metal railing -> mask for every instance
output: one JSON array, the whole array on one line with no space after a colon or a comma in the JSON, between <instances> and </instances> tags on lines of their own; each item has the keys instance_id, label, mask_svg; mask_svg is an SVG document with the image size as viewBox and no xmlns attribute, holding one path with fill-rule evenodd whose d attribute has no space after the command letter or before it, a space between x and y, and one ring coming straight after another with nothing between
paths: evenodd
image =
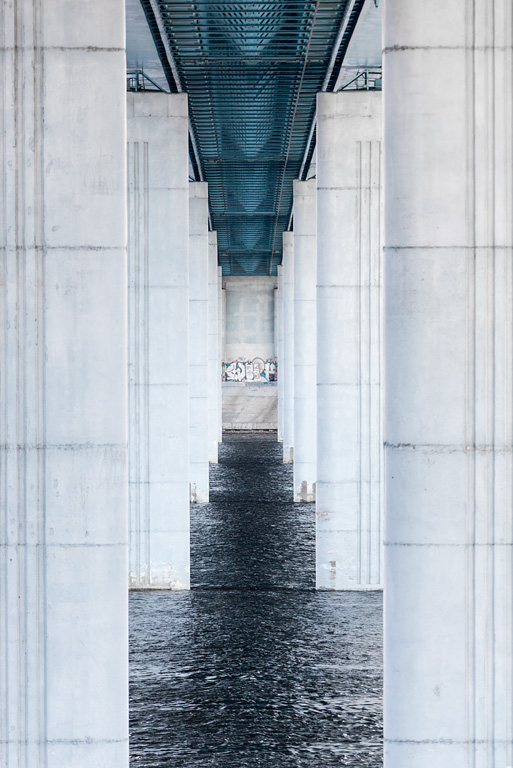
<instances>
[{"instance_id":1,"label":"metal railing","mask_svg":"<svg viewBox=\"0 0 513 768\"><path fill-rule=\"evenodd\" d=\"M164 89L141 69L134 69L130 70L127 70L127 91L136 92L148 90L152 91L155 90L164 91ZM150 83L153 87L148 87L148 83Z\"/></svg>"},{"instance_id":2,"label":"metal railing","mask_svg":"<svg viewBox=\"0 0 513 768\"><path fill-rule=\"evenodd\" d=\"M363 70L341 87L340 90L382 90L382 74L381 70Z\"/></svg>"}]
</instances>

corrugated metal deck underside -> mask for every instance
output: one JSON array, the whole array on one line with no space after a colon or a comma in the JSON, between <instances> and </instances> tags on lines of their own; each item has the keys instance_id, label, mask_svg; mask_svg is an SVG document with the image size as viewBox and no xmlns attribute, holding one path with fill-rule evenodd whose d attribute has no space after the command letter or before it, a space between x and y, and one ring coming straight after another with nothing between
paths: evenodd
<instances>
[{"instance_id":1,"label":"corrugated metal deck underside","mask_svg":"<svg viewBox=\"0 0 513 768\"><path fill-rule=\"evenodd\" d=\"M189 95L190 119L204 179L208 182L212 225L218 234L219 261L225 275L273 275L282 258L282 232L287 229L292 205L292 182L299 176L315 111L315 95L322 87L340 26L350 0L294 0L280 3L275 0L234 2L174 0L141 0L162 57L165 47L174 61L174 75L168 61L166 72L172 90L185 90ZM352 9L327 89L332 89L363 3L358 0Z\"/></svg>"}]
</instances>

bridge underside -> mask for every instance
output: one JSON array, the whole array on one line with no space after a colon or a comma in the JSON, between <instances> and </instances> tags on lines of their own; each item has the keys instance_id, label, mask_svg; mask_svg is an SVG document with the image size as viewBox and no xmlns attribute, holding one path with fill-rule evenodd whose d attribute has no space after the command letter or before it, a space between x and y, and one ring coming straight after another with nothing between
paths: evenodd
<instances>
[{"instance_id":1,"label":"bridge underside","mask_svg":"<svg viewBox=\"0 0 513 768\"><path fill-rule=\"evenodd\" d=\"M513 765L513 52L513 4L507 0L454 0L383 0L384 90L363 75L363 87L338 89L357 56L350 47L382 4L366 0L344 54L344 23L358 13L357 3L182 3L150 2L155 18L146 28L148 45L163 56L149 61L150 88L138 88L145 61L131 62L126 73L124 0L36 0L1 4L2 62L0 255L3 326L0 362L2 514L0 520L0 763L7 768L126 768L128 764L127 691L127 579L134 590L190 589L190 505L209 501L209 463L216 463L222 434L221 377L232 387L269 387L278 392L278 452L293 471L293 502L309 505L316 518L316 588L331 591L385 591L385 768L502 768ZM315 111L315 163L306 170Z\"/></svg>"},{"instance_id":2,"label":"bridge underside","mask_svg":"<svg viewBox=\"0 0 513 768\"><path fill-rule=\"evenodd\" d=\"M326 0L300 0L285 4L276 0L233 2L165 2L161 0L141 0L163 63L170 92L188 92L191 133L191 154L196 180L208 181L211 223L218 236L219 261L225 275L276 275L276 268L282 259L282 234L289 226L292 210L292 180L306 177L315 146L315 96L320 89L333 91L364 0L347 0L337 3Z\"/></svg>"}]
</instances>

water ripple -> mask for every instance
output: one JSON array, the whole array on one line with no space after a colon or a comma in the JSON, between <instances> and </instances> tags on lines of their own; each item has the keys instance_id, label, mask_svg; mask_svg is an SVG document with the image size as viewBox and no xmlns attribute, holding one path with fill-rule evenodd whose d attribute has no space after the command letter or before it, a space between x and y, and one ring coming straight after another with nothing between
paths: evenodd
<instances>
[{"instance_id":1,"label":"water ripple","mask_svg":"<svg viewBox=\"0 0 513 768\"><path fill-rule=\"evenodd\" d=\"M191 566L193 590L189 593L131 593L130 688L131 765L146 768L256 768L331 767L376 768L382 765L382 701L381 594L314 592L314 506L290 503L291 468L280 463L281 446L267 437L228 436L222 446L220 466L211 468L211 504L191 507Z\"/></svg>"}]
</instances>

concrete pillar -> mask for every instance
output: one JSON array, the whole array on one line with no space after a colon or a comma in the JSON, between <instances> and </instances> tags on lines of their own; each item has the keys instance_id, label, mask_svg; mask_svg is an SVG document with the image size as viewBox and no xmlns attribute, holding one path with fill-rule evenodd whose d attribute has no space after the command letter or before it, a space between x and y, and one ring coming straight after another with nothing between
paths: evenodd
<instances>
[{"instance_id":1,"label":"concrete pillar","mask_svg":"<svg viewBox=\"0 0 513 768\"><path fill-rule=\"evenodd\" d=\"M283 385L283 463L293 463L294 455L294 314L294 236L293 232L283 232L283 239L283 363L282 367Z\"/></svg>"},{"instance_id":2,"label":"concrete pillar","mask_svg":"<svg viewBox=\"0 0 513 768\"><path fill-rule=\"evenodd\" d=\"M196 503L206 503L209 499L209 436L208 373L208 262L209 244L208 221L208 185L203 182L189 183L189 277L190 281L189 310L190 334L189 338L190 360L189 366L190 384L190 400L189 404L190 424L190 500Z\"/></svg>"},{"instance_id":3,"label":"concrete pillar","mask_svg":"<svg viewBox=\"0 0 513 768\"><path fill-rule=\"evenodd\" d=\"M283 380L283 285L283 268L281 265L277 267L277 278L278 282L277 295L277 364L278 386L278 441L283 443L284 413Z\"/></svg>"},{"instance_id":4,"label":"concrete pillar","mask_svg":"<svg viewBox=\"0 0 513 768\"><path fill-rule=\"evenodd\" d=\"M316 333L316 307L317 261L316 180L302 181L293 181L294 217L294 421L294 502L314 502L316 493L317 414L316 407L317 364L316 353L317 344Z\"/></svg>"},{"instance_id":5,"label":"concrete pillar","mask_svg":"<svg viewBox=\"0 0 513 768\"><path fill-rule=\"evenodd\" d=\"M385 74L385 347L386 375L385 438L386 454L385 763L388 768L468 768L502 768L513 765L513 578L512 542L513 266L513 4L508 0L458 0L449 6L441 0L426 5L419 0L387 0L384 18Z\"/></svg>"},{"instance_id":6,"label":"concrete pillar","mask_svg":"<svg viewBox=\"0 0 513 768\"><path fill-rule=\"evenodd\" d=\"M3 3L0 7L2 95L0 172L2 180L0 240L2 311L3 318L0 348L0 465L2 496L0 527L0 687L0 764L6 768L41 766L76 768L95 766L128 767L127 496L126 213L124 0L95 4L94 10L79 0L34 2Z\"/></svg>"},{"instance_id":7,"label":"concrete pillar","mask_svg":"<svg viewBox=\"0 0 513 768\"><path fill-rule=\"evenodd\" d=\"M222 268L220 265L218 268L218 346L217 369L217 381L218 403L218 443L222 443L222 371L223 349L223 309Z\"/></svg>"},{"instance_id":8,"label":"concrete pillar","mask_svg":"<svg viewBox=\"0 0 513 768\"><path fill-rule=\"evenodd\" d=\"M379 589L382 585L382 502L381 329L381 177L382 93L367 91L347 91L334 94L318 94L317 150L318 220L318 425L317 538L317 587L324 589Z\"/></svg>"},{"instance_id":9,"label":"concrete pillar","mask_svg":"<svg viewBox=\"0 0 513 768\"><path fill-rule=\"evenodd\" d=\"M276 277L273 292L273 314L274 312L273 320L274 342L274 360L277 361L278 349L278 343L279 345L278 337L279 331L278 324L279 326L278 315L278 281Z\"/></svg>"},{"instance_id":10,"label":"concrete pillar","mask_svg":"<svg viewBox=\"0 0 513 768\"><path fill-rule=\"evenodd\" d=\"M128 115L129 288L128 297L129 325L129 421L130 541L129 584L136 588L189 588L188 368L188 111L186 94L127 93Z\"/></svg>"},{"instance_id":11,"label":"concrete pillar","mask_svg":"<svg viewBox=\"0 0 513 768\"><path fill-rule=\"evenodd\" d=\"M218 325L219 315L218 305L219 291L217 232L208 232L208 239L208 365L208 397L209 419L208 429L209 451L209 463L218 463L218 455L219 420L218 420L220 367L219 360L219 329Z\"/></svg>"},{"instance_id":12,"label":"concrete pillar","mask_svg":"<svg viewBox=\"0 0 513 768\"><path fill-rule=\"evenodd\" d=\"M222 311L223 315L222 322L222 362L226 362L226 331L227 321L226 323L227 314L226 310L227 306L227 292L226 287L222 287Z\"/></svg>"}]
</instances>

